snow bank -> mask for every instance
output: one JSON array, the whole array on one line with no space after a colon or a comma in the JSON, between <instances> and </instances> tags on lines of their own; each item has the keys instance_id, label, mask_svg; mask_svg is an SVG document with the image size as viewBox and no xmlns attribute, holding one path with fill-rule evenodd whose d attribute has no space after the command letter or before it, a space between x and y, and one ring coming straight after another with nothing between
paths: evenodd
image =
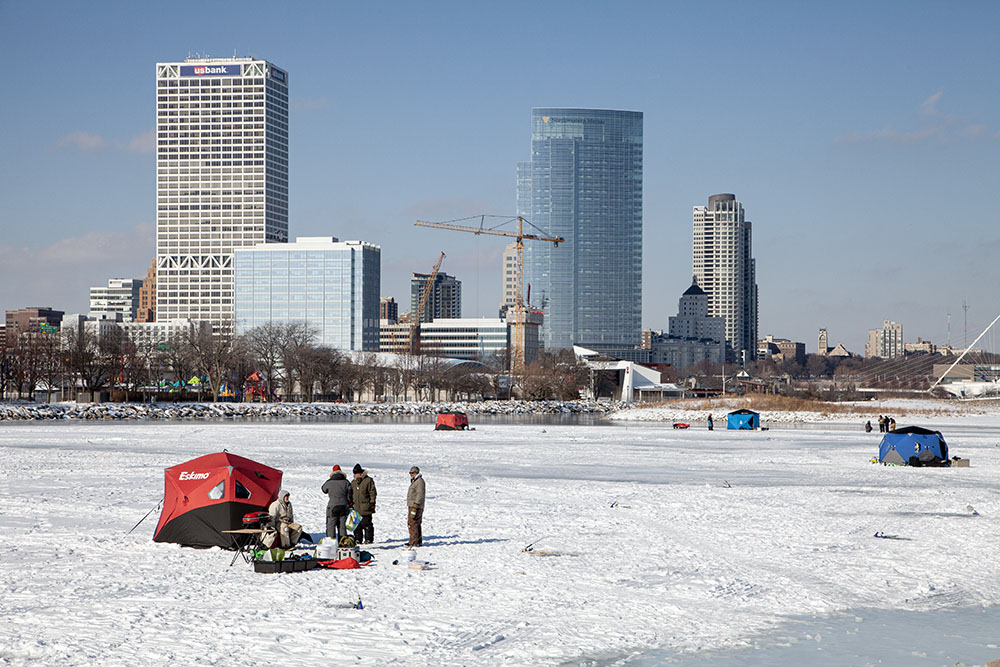
<instances>
[{"instance_id":1,"label":"snow bank","mask_svg":"<svg viewBox=\"0 0 1000 667\"><path fill-rule=\"evenodd\" d=\"M811 429L740 432L676 431L653 425L592 426L484 425L474 432L435 432L420 424L35 422L0 424L0 529L5 545L0 580L0 661L13 664L261 664L342 662L420 665L550 664L621 660L653 650L686 651L739 647L791 616L860 608L928 610L1000 603L1000 562L994 555L1000 523L1000 418L981 425L957 426L946 433L953 453L972 459L971 469L916 469L870 465L879 434ZM332 464L366 466L378 484L376 565L356 571L261 575L220 549L196 550L151 542L156 511L132 535L124 535L162 496L163 468L221 448L283 469L298 519L311 531L322 531L325 498L319 490ZM428 481L424 544L417 557L435 564L430 571L414 571L391 561L404 562L406 470L417 463ZM529 542L552 556L521 553ZM874 539L877 530L902 539ZM364 610L349 607L360 593Z\"/></svg>"}]
</instances>

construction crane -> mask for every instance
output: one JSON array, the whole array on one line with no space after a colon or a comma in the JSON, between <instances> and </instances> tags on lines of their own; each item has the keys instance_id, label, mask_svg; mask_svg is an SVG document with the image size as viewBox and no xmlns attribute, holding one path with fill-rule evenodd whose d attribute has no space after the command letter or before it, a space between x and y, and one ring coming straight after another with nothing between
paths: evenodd
<instances>
[{"instance_id":1,"label":"construction crane","mask_svg":"<svg viewBox=\"0 0 1000 667\"><path fill-rule=\"evenodd\" d=\"M423 313L429 296L433 290L434 284L441 265L446 254L442 251L432 270L424 286L424 290L415 313L411 316L413 320L411 324L406 346L406 350L411 354L418 354L420 337L419 332Z\"/></svg>"},{"instance_id":2,"label":"construction crane","mask_svg":"<svg viewBox=\"0 0 1000 667\"><path fill-rule=\"evenodd\" d=\"M484 226L486 216L477 216L480 220L480 227L475 227L453 224L453 222L433 222L417 220L414 225L447 230L516 238L516 276L514 314L514 338L512 347L511 370L513 375L520 375L523 371L525 363L525 326L527 315L525 300L523 294L523 240L552 242L555 247L566 239L562 237L548 237L536 234L524 234L524 223L528 222L521 216L517 216L518 227L516 232L495 228L488 228ZM508 218L504 221L509 223L512 219ZM458 221L474 219L475 218L466 218Z\"/></svg>"}]
</instances>

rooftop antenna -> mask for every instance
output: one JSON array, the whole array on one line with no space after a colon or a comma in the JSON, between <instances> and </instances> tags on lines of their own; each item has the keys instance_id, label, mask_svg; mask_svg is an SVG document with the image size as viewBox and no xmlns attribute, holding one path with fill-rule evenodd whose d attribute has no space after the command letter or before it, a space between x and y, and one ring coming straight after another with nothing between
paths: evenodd
<instances>
[{"instance_id":1,"label":"rooftop antenna","mask_svg":"<svg viewBox=\"0 0 1000 667\"><path fill-rule=\"evenodd\" d=\"M947 345L950 349L951 345L951 314L949 310L947 313Z\"/></svg>"}]
</instances>

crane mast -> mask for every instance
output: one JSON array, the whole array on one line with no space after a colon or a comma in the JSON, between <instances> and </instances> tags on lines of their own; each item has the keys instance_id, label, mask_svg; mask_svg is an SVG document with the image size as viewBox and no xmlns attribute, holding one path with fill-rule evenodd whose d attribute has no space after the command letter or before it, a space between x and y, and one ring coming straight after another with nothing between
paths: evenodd
<instances>
[{"instance_id":1,"label":"crane mast","mask_svg":"<svg viewBox=\"0 0 1000 667\"><path fill-rule=\"evenodd\" d=\"M523 274L523 240L551 242L556 247L564 241L563 237L551 237L524 233L524 217L517 216L518 227L516 232L486 227L473 227L448 223L417 220L414 225L453 231L467 232L479 235L491 235L515 238L516 268L515 300L513 318L513 334L511 362L511 372L516 375L522 374L525 364L525 328L527 317L527 310L524 297ZM479 216L483 221L486 216Z\"/></svg>"},{"instance_id":2,"label":"crane mast","mask_svg":"<svg viewBox=\"0 0 1000 667\"><path fill-rule=\"evenodd\" d=\"M427 301L433 289L435 281L442 263L446 255L442 250L424 286L424 290L415 313L413 316L414 320L411 325L406 347L407 351L411 354L419 354L420 332L422 317Z\"/></svg>"}]
</instances>

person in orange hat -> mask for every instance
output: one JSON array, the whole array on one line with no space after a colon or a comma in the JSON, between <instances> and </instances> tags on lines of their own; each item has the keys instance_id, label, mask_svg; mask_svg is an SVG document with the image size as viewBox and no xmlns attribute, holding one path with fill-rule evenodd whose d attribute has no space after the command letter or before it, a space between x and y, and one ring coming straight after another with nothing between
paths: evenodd
<instances>
[{"instance_id":1,"label":"person in orange hat","mask_svg":"<svg viewBox=\"0 0 1000 667\"><path fill-rule=\"evenodd\" d=\"M339 465L333 465L329 479L322 485L322 490L328 497L326 524L326 536L339 540L348 534L346 527L346 520L350 510L352 492L351 485Z\"/></svg>"}]
</instances>

